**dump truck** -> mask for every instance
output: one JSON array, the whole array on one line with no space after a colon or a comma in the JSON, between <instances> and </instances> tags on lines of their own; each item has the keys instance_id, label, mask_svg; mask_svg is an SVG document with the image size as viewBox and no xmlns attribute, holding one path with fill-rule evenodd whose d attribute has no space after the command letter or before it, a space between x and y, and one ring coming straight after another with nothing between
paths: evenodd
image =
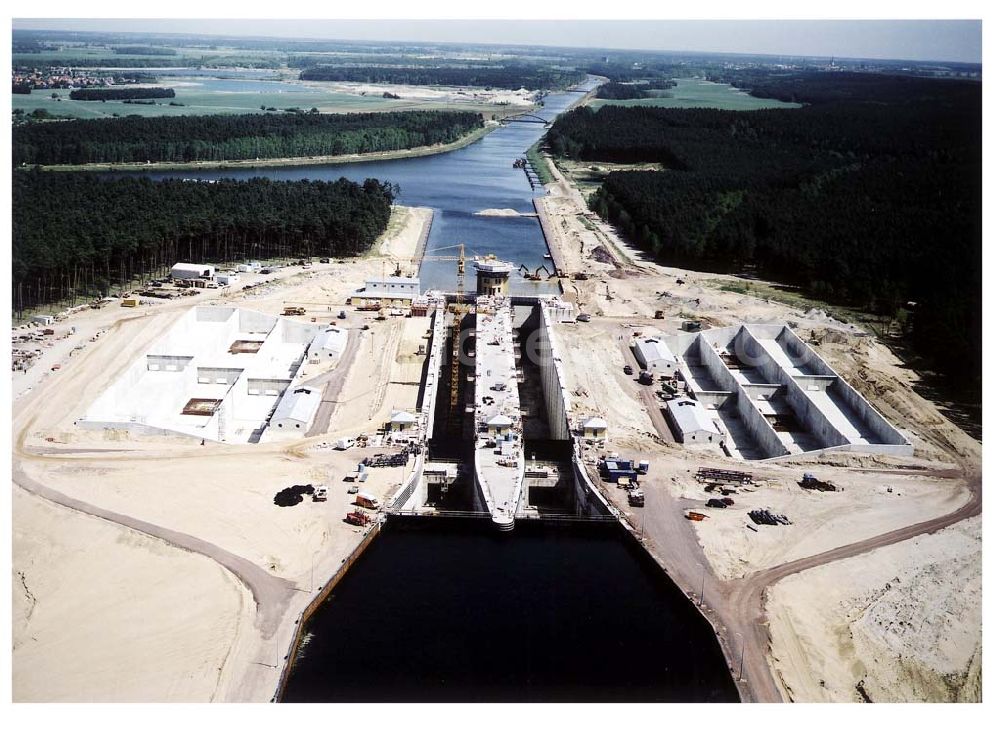
<instances>
[{"instance_id":1,"label":"dump truck","mask_svg":"<svg viewBox=\"0 0 1000 730\"><path fill-rule=\"evenodd\" d=\"M122 300L120 306L125 307L133 308L138 306L139 300L135 298L127 298Z\"/></svg>"},{"instance_id":2,"label":"dump truck","mask_svg":"<svg viewBox=\"0 0 1000 730\"><path fill-rule=\"evenodd\" d=\"M286 306L283 311L283 316L299 316L303 315L307 312L304 307L296 306Z\"/></svg>"}]
</instances>

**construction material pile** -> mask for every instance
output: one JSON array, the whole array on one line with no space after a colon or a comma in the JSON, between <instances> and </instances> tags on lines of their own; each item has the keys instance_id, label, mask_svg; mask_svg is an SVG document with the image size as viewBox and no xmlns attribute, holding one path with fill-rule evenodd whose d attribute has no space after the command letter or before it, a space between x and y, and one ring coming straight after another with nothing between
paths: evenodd
<instances>
[{"instance_id":1,"label":"construction material pile","mask_svg":"<svg viewBox=\"0 0 1000 730\"><path fill-rule=\"evenodd\" d=\"M753 478L752 474L738 471L704 467L700 467L696 475L697 480L718 484L748 485L752 482Z\"/></svg>"},{"instance_id":2,"label":"construction material pile","mask_svg":"<svg viewBox=\"0 0 1000 730\"><path fill-rule=\"evenodd\" d=\"M364 459L362 464L367 467L379 468L384 467L395 467L406 466L410 455L405 451L403 453L393 454L378 454Z\"/></svg>"},{"instance_id":3,"label":"construction material pile","mask_svg":"<svg viewBox=\"0 0 1000 730\"><path fill-rule=\"evenodd\" d=\"M748 513L751 519L755 524L760 525L764 524L769 525L789 525L793 523L784 515L774 513L767 509L752 510Z\"/></svg>"}]
</instances>

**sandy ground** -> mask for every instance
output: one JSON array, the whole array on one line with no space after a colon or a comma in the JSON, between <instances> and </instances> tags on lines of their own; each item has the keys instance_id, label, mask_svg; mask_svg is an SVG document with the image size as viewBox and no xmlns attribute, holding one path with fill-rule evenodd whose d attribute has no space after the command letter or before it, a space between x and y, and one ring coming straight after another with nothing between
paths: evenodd
<instances>
[{"instance_id":1,"label":"sandy ground","mask_svg":"<svg viewBox=\"0 0 1000 730\"><path fill-rule=\"evenodd\" d=\"M134 531L54 505L16 488L13 493L13 701L97 702L206 701L216 699L222 673L238 634L253 625L253 600L248 590L233 576L208 558L182 551Z\"/></svg>"},{"instance_id":2,"label":"sandy ground","mask_svg":"<svg viewBox=\"0 0 1000 730\"><path fill-rule=\"evenodd\" d=\"M475 87L423 86L388 84L371 84L352 82L301 81L301 85L314 87L337 92L380 97L385 93L391 93L403 100L440 102L470 102L529 107L533 106L537 96L536 92L525 90L487 89Z\"/></svg>"},{"instance_id":3,"label":"sandy ground","mask_svg":"<svg viewBox=\"0 0 1000 730\"><path fill-rule=\"evenodd\" d=\"M303 269L291 266L268 276L246 277L239 284L266 282L252 291L208 290L197 297L152 302L133 311L115 306L80 312L55 325L59 336L77 330L47 349L34 369L14 375L14 481L45 500L18 490L12 577L15 600L13 671L16 699L35 700L268 701L273 695L298 616L314 593L361 540L362 531L342 521L352 500L343 479L364 456L388 449L334 451L329 445L333 431L374 433L395 405L414 409L423 356L417 354L428 319L391 318L382 322L343 303L366 278L413 256L432 211L396 208L387 234L370 257ZM89 431L73 425L89 403L188 306L221 302L277 314L290 302L306 307L302 321L331 319L364 337L353 362L336 363L346 370L345 404L337 404L330 432L308 439L251 445L207 444L179 437L140 437L121 431ZM328 485L329 501L278 508L273 501L279 489L307 483ZM412 465L406 468L372 469L364 489L384 498L399 488ZM373 369L372 351L390 365ZM364 380L372 371L386 376L370 384ZM332 319L342 308L348 312L347 320Z\"/></svg>"},{"instance_id":4,"label":"sandy ground","mask_svg":"<svg viewBox=\"0 0 1000 730\"><path fill-rule=\"evenodd\" d=\"M973 518L932 535L923 536L850 559L819 567L784 579L770 590L767 604L773 639L773 666L789 698L799 701L864 701L860 687L872 702L927 702L982 701L982 631L981 518Z\"/></svg>"},{"instance_id":5,"label":"sandy ground","mask_svg":"<svg viewBox=\"0 0 1000 730\"><path fill-rule=\"evenodd\" d=\"M749 635L758 620L748 592L772 571L927 521L943 520L965 508L981 471L982 447L912 389L917 379L878 339L862 335L862 327L833 319L823 311L801 309L744 293L719 290L718 281L729 278L656 265L621 240L614 229L588 214L582 194L548 161L556 178L538 204L564 272L564 296L592 315L590 323L560 324L556 329L572 404L571 419L599 415L609 422L607 443L587 445L583 454L597 483L596 457L610 452L651 461L650 474L641 481L647 496L645 508L628 507L625 491L600 482L600 487L684 589L697 596L705 567L718 630L739 629ZM782 638L780 680L796 699L856 699L857 658L862 656L872 699L966 699L974 695L975 675L967 688L950 694L928 677L949 675L960 686L974 648L954 625L957 616L978 637L981 564L979 534L955 528L838 562L783 579L779 617L768 603L760 661L767 649L767 621ZM627 364L640 371L626 344L633 333L677 332L683 320L695 318L707 327L740 323L784 323L793 328L894 424L903 428L916 447L912 458L841 454L771 463L735 462L711 450L684 449L671 439L655 398L622 369ZM934 612L940 596L952 595L949 618L923 622L919 642L945 647L940 653L924 653L920 670L897 667L898 642L890 647L857 630L836 642L802 637L826 636L839 625L826 607L857 600L869 590L864 582L846 581L843 599L828 597L824 588L849 570L858 576L872 562L872 586L888 584L879 571L892 565L895 557L901 579L913 584L888 596L877 610L881 622L894 613ZM756 485L733 495L737 505L727 510L705 509L706 492L693 476L700 466L743 469L754 474ZM747 510L766 506L791 518L792 526L748 528ZM962 570L932 570L934 590L922 597L929 579L922 572L935 555L963 556ZM804 491L796 484L805 470L836 483L843 491L824 493ZM828 675L855 678L822 694L817 679ZM808 661L788 659L802 650L787 648L795 636L810 643ZM696 524L681 517L691 507L710 513L709 519ZM905 546L925 541L937 546L937 553L906 552ZM739 642L722 641L731 658Z\"/></svg>"}]
</instances>

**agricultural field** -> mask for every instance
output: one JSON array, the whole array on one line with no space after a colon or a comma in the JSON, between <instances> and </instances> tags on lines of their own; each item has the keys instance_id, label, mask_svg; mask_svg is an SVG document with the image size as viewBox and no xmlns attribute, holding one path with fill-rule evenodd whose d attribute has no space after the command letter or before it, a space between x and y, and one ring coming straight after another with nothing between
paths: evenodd
<instances>
[{"instance_id":1,"label":"agricultural field","mask_svg":"<svg viewBox=\"0 0 1000 730\"><path fill-rule=\"evenodd\" d=\"M12 107L29 113L37 109L45 109L50 115L91 119L117 115L166 116L200 114L259 113L262 106L280 110L297 107L308 111L314 107L325 113L367 112L440 108L445 106L450 110L502 111L501 107L480 103L442 102L435 99L385 99L379 94L361 94L333 88L328 84L246 79L164 76L158 79L157 85L175 89L176 97L170 100L161 99L154 105L106 101L75 101L69 99L70 89L36 90L30 95L12 95ZM169 105L170 101L184 106Z\"/></svg>"},{"instance_id":2,"label":"agricultural field","mask_svg":"<svg viewBox=\"0 0 1000 730\"><path fill-rule=\"evenodd\" d=\"M757 98L728 85L715 83L697 79L681 79L675 79L677 86L668 90L659 91L657 96L649 98L616 100L596 99L590 102L590 106L596 109L608 104L626 106L662 107L673 108L711 108L735 111L780 108L799 108L799 104L784 102L773 99Z\"/></svg>"}]
</instances>

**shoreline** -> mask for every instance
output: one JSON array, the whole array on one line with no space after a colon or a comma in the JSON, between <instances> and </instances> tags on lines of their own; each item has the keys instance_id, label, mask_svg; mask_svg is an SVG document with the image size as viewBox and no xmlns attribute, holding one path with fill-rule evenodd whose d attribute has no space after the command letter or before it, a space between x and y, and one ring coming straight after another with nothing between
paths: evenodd
<instances>
[{"instance_id":1,"label":"shoreline","mask_svg":"<svg viewBox=\"0 0 1000 730\"><path fill-rule=\"evenodd\" d=\"M90 163L75 165L26 166L26 168L37 167L43 171L64 172L115 172L244 169L264 167L297 167L346 164L362 162L382 161L430 156L460 149L480 140L493 131L500 128L500 124L491 124L478 129L451 143L378 152L287 158L269 158L249 160L205 161L190 162L124 163Z\"/></svg>"},{"instance_id":2,"label":"shoreline","mask_svg":"<svg viewBox=\"0 0 1000 730\"><path fill-rule=\"evenodd\" d=\"M351 551L336 571L324 585L319 588L317 593L301 612L295 622L295 628L271 702L280 703L295 663L306 628L306 624L327 599L333 590L346 575L354 564L363 554L369 546L381 532L384 522L381 518L365 531L361 540Z\"/></svg>"}]
</instances>

